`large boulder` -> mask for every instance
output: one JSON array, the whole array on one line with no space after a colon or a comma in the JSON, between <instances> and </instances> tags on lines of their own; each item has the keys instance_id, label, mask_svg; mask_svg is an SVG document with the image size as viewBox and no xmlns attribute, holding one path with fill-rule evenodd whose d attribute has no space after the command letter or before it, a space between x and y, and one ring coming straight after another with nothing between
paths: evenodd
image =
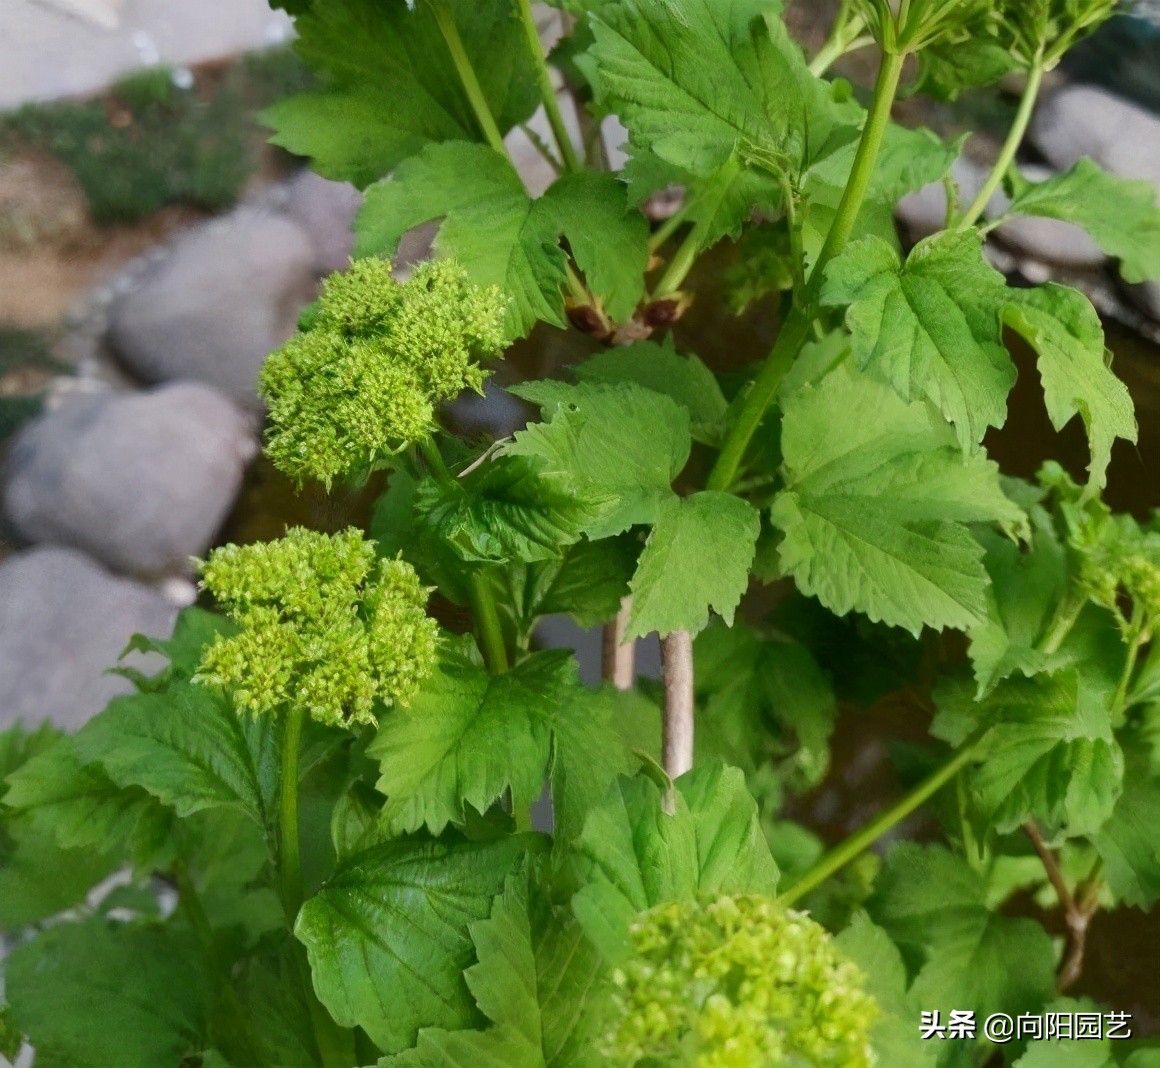
<instances>
[{"instance_id":1,"label":"large boulder","mask_svg":"<svg viewBox=\"0 0 1160 1068\"><path fill-rule=\"evenodd\" d=\"M1160 117L1105 90L1083 85L1065 87L1048 97L1040 106L1034 118L1030 133L1032 142L1057 169L1068 169L1082 157L1090 157L1109 171L1122 177L1148 179L1160 186Z\"/></svg>"},{"instance_id":2,"label":"large boulder","mask_svg":"<svg viewBox=\"0 0 1160 1068\"><path fill-rule=\"evenodd\" d=\"M63 545L80 549L117 571L148 576L189 571L191 557L205 552L227 516L243 478L246 462L257 452L248 417L222 393L200 383L175 383L138 394L104 393L67 397L59 407L27 426L13 443L6 467L3 502L5 517L18 536L27 542Z\"/></svg>"},{"instance_id":3,"label":"large boulder","mask_svg":"<svg viewBox=\"0 0 1160 1068\"><path fill-rule=\"evenodd\" d=\"M178 608L156 591L134 581L113 576L79 552L66 548L44 547L15 554L0 562L0 730L19 720L32 725L48 719L65 728L77 728L115 697L132 689L123 677L107 674L135 632L163 639L171 634ZM134 654L124 663L141 671L154 672L165 665L159 656Z\"/></svg>"},{"instance_id":4,"label":"large boulder","mask_svg":"<svg viewBox=\"0 0 1160 1068\"><path fill-rule=\"evenodd\" d=\"M258 374L267 355L294 333L300 308L312 298L317 287L316 251L304 229L282 213L248 207L186 232L175 240L164 257L148 268L139 283L114 301L109 312L109 336L114 352L130 371L148 384L188 378L216 386L236 401L254 407L260 406L256 391Z\"/></svg>"}]
</instances>

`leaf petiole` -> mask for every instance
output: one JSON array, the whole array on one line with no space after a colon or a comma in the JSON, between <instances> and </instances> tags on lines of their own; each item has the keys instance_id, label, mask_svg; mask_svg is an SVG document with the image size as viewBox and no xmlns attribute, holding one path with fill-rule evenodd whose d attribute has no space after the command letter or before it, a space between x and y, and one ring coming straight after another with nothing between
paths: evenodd
<instances>
[{"instance_id":1,"label":"leaf petiole","mask_svg":"<svg viewBox=\"0 0 1160 1068\"><path fill-rule=\"evenodd\" d=\"M1045 69L1042 58L1038 56L1028 71L1028 76L1017 113L1000 153L984 185L958 225L960 231L968 229L976 224L1011 167L1027 132L1042 85Z\"/></svg>"},{"instance_id":2,"label":"leaf petiole","mask_svg":"<svg viewBox=\"0 0 1160 1068\"><path fill-rule=\"evenodd\" d=\"M804 876L778 898L779 902L787 906L792 906L868 849L876 840L911 814L949 782L974 759L985 734L986 729L967 740L957 754L941 768L915 787L863 829L847 839L820 859Z\"/></svg>"},{"instance_id":3,"label":"leaf petiole","mask_svg":"<svg viewBox=\"0 0 1160 1068\"><path fill-rule=\"evenodd\" d=\"M445 0L430 0L435 17L478 125L487 142L496 152L507 155L503 137L489 107L483 90L465 48L453 15Z\"/></svg>"},{"instance_id":4,"label":"leaf petiole","mask_svg":"<svg viewBox=\"0 0 1160 1068\"><path fill-rule=\"evenodd\" d=\"M548 120L559 148L565 169L570 172L581 170L582 166L566 126L543 52L539 35L531 8L530 0L517 0L519 18L525 32L529 49L535 62L542 100Z\"/></svg>"}]
</instances>

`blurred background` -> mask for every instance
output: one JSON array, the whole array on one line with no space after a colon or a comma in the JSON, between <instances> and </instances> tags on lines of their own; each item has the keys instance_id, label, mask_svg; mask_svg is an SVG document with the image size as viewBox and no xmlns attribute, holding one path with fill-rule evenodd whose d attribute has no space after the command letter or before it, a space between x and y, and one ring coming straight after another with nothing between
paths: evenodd
<instances>
[{"instance_id":1,"label":"blurred background","mask_svg":"<svg viewBox=\"0 0 1160 1068\"><path fill-rule=\"evenodd\" d=\"M217 544L274 537L295 522L326 530L366 521L380 486L299 494L258 455L262 415L254 384L264 357L288 337L323 276L347 264L359 191L312 175L300 161L269 145L259 117L264 106L310 84L311 75L292 52L292 22L259 0L0 0L0 729L19 719L76 727L130 685L107 671L135 632L166 636L178 611L196 597L191 561ZM1112 21L1052 76L1021 161L1030 177L1046 176L1088 155L1116 174L1160 183L1160 18L1144 3ZM993 232L987 254L1016 285L1055 279L1082 287L1104 316L1117 371L1133 392L1141 428L1139 447L1116 443L1108 495L1113 506L1143 515L1160 505L1160 283L1128 287L1083 231L1064 223L1026 218ZM676 330L678 345L721 369L735 368L764 354L777 329L776 302L758 301L736 319L713 317L734 251L727 243L710 254L690 285L702 296ZM1143 1030L1160 1028L1154 952L1117 957L1117 947L1150 943L1160 952L1160 923L1124 912L1098 920L1089 973L1104 999L1132 1010ZM804 803L813 825L834 839L861 825L897 784L889 752L862 736L837 739L834 776ZM896 116L950 136L972 131L955 177L973 197L1013 115L1019 86L1006 83L947 105L904 100ZM1050 455L1081 474L1088 458L1079 421L1057 435L1047 421L1029 353L1015 349L1021 373L1007 426L986 442L1008 473L1028 476ZM499 368L497 382L547 373L582 356L590 341L543 327ZM467 433L506 435L526 418L520 403L496 389L453 405L452 420ZM941 227L945 201L941 184L909 197L898 210L900 237L908 244ZM809 52L823 43L835 4L800 0L790 4L789 21ZM551 177L531 143L516 133L511 146L530 189L541 190ZM598 670L598 637L560 625L542 635L547 643L580 646L590 675ZM862 87L873 81L874 56L860 53L841 62L836 72ZM624 133L612 119L603 128L614 163ZM555 33L557 13L540 10L545 36ZM896 735L906 736L905 710L894 709ZM416 234L407 255L423 254L423 234ZM129 664L147 669L149 659L133 653Z\"/></svg>"}]
</instances>

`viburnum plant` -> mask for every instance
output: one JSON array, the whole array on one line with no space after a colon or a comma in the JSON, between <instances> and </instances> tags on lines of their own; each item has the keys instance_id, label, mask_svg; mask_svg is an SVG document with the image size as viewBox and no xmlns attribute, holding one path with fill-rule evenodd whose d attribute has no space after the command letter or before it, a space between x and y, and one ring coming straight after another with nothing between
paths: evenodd
<instances>
[{"instance_id":1,"label":"viburnum plant","mask_svg":"<svg viewBox=\"0 0 1160 1068\"><path fill-rule=\"evenodd\" d=\"M1132 401L1110 367L1100 320L1084 294L1056 284L1017 289L987 263L984 235L1007 217L1037 215L1083 225L1133 281L1160 276L1160 213L1151 184L1114 178L1089 161L1034 185L1014 162L1045 73L1114 10L1111 0L850 0L812 63L789 37L776 0L563 0L567 34L546 56L527 0L296 0L297 49L322 74L321 87L272 108L276 142L366 189L351 269L333 276L263 373L269 459L299 483L348 484L389 472L369 533L292 530L272 543L218 548L201 567L207 606L185 611L171 640L133 643L167 659L78 732L15 729L0 737L0 923L14 932L0 1036L9 1054L27 1037L40 1065L484 1066L1057 1066L1157 1068L1156 1046L1114 1039L989 1041L985 1018L1116 1010L1061 995L1081 979L1086 928L1097 909L1152 907L1160 897L1160 527L1110 512L1101 496L1115 440L1136 441ZM839 697L853 733L878 695L903 689L922 744L899 754L904 795L830 850L785 805L826 778ZM449 434L440 405L485 383L493 362L540 324L589 335L592 355L558 379L510 387L538 415L514 436L481 445ZM965 205L949 174L962 145L891 120L900 92L949 96L1012 72L1026 85L1011 132L981 193ZM669 332L697 298L693 265L723 239L737 244L722 321L757 296L781 301L778 339L721 380ZM1086 478L1049 463L1033 482L1003 477L982 443L1007 418L1014 336L1034 349L1046 410L1056 428L1081 419L1091 447ZM559 613L604 630L605 685L584 686L571 652L536 649L537 621ZM903 252L891 216L901 196L940 179L949 191L945 229ZM528 134L559 177L539 198L527 193L504 144L542 106L553 138ZM846 51L877 48L878 77L868 97L826 71ZM390 265L405 232L436 221L434 258L406 275ZM628 164L612 173L594 130L611 113L629 129ZM662 681L635 679L632 638L661 636ZM922 1039L921 1013L974 1014L975 1030ZM924 805L924 842L872 848ZM655 226L645 209L675 186L680 210ZM1000 186L1010 198L1002 220L982 214Z\"/></svg>"}]
</instances>

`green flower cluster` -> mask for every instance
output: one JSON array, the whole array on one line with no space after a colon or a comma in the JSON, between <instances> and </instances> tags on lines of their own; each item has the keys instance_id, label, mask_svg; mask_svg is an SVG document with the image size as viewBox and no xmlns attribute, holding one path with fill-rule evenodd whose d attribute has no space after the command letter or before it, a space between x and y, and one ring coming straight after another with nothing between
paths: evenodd
<instances>
[{"instance_id":1,"label":"green flower cluster","mask_svg":"<svg viewBox=\"0 0 1160 1068\"><path fill-rule=\"evenodd\" d=\"M1126 641L1149 642L1160 625L1160 530L1144 528L1130 515L1114 513L1098 498L1087 499L1084 492L1057 463L1048 463L1039 474L1039 481L1056 499L1065 538L1081 588L1088 598L1112 613Z\"/></svg>"},{"instance_id":2,"label":"green flower cluster","mask_svg":"<svg viewBox=\"0 0 1160 1068\"><path fill-rule=\"evenodd\" d=\"M614 972L615 1022L605 1039L605 1052L616 1065L648 1064L692 1068L762 1068L775 1065L810 1065L816 1068L866 1068L876 1062L868 1034L880 1014L875 1000L862 989L862 976L856 966L839 955L825 930L803 913L786 910L765 896L725 896L706 904L693 902L665 904L641 915L630 929L630 960Z\"/></svg>"},{"instance_id":3,"label":"green flower cluster","mask_svg":"<svg viewBox=\"0 0 1160 1068\"><path fill-rule=\"evenodd\" d=\"M1052 68L1073 45L1091 33L1116 12L1120 0L1001 0L999 11L1006 44L1024 68L1031 66L1039 56L1046 67Z\"/></svg>"},{"instance_id":4,"label":"green flower cluster","mask_svg":"<svg viewBox=\"0 0 1160 1068\"><path fill-rule=\"evenodd\" d=\"M202 569L202 584L241 628L233 637L219 637L205 652L197 680L229 687L239 709L263 713L275 712L291 704L302 706L318 721L338 725L375 722L376 706L407 705L435 665L438 627L424 611L428 593L409 564L399 560L377 560L373 545L355 528L331 536L296 527L278 541L243 546L229 545L214 551Z\"/></svg>"},{"instance_id":5,"label":"green flower cluster","mask_svg":"<svg viewBox=\"0 0 1160 1068\"><path fill-rule=\"evenodd\" d=\"M277 467L299 482L312 477L329 487L336 478L364 474L408 446L426 438L435 427L435 406L469 388L481 393L486 374L478 364L503 352L505 301L497 287L481 288L470 283L464 271L449 260L421 265L407 283L396 282L388 262L381 259L363 259L325 280L319 300L300 332L265 361L259 387L269 409L266 452Z\"/></svg>"}]
</instances>

